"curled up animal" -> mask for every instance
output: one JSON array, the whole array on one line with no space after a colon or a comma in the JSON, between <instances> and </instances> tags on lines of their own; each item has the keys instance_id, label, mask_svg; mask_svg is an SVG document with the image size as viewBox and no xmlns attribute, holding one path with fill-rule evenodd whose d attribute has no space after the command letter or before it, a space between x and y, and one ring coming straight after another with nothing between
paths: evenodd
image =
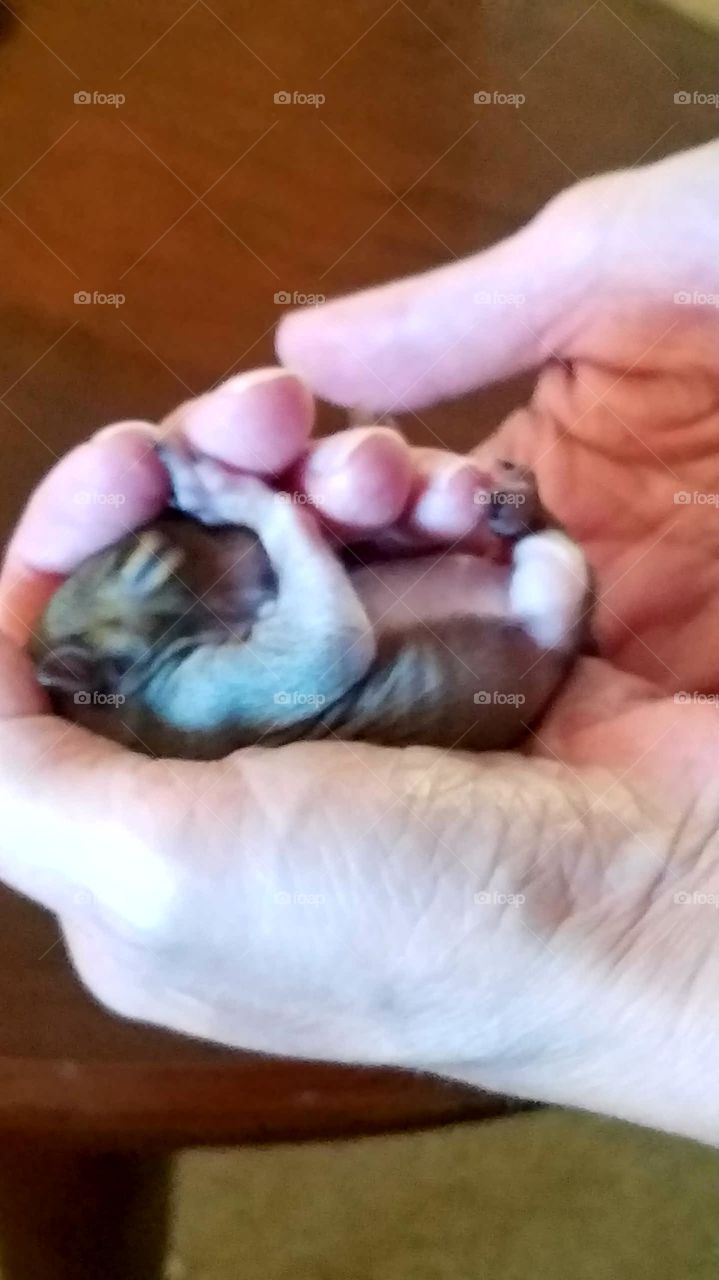
<instances>
[{"instance_id":1,"label":"curled up animal","mask_svg":"<svg viewBox=\"0 0 719 1280\"><path fill-rule=\"evenodd\" d=\"M499 461L478 504L478 522L485 524L492 555L465 549L371 561L329 542L308 506L250 476L232 471L209 459L195 459L176 445L162 445L160 451L174 487L174 505L152 523L89 558L55 591L30 646L38 675L61 714L142 752L196 759L219 757L238 747L334 736L396 746L420 744L478 750L516 747L559 688L585 640L590 602L589 572L582 550L544 511L529 469Z\"/></svg>"}]
</instances>

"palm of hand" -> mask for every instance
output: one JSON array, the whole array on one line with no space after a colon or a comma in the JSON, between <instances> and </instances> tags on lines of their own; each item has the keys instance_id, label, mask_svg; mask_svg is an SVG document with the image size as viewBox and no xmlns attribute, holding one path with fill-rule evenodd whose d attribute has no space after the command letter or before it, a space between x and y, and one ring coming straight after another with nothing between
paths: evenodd
<instances>
[{"instance_id":1,"label":"palm of hand","mask_svg":"<svg viewBox=\"0 0 719 1280\"><path fill-rule=\"evenodd\" d=\"M569 765L571 775L580 766L602 765L629 782L660 784L671 809L684 801L680 786L700 787L715 755L707 741L716 741L715 707L704 699L715 683L717 624L713 548L716 506L696 499L715 492L717 412L710 400L700 340L696 361L688 357L682 334L674 332L670 343L624 374L620 363L580 359L570 370L552 365L541 375L530 406L513 414L477 454L480 461L508 455L532 465L547 506L586 549L595 575L598 601L592 622L601 657L581 659L564 691L533 734L531 751ZM303 849L310 843L328 857L362 858L364 839L392 841L408 821L418 846L444 834L440 813L433 811L415 821L415 801L405 793L406 769L402 754L359 744L296 746L275 758L271 779L258 767L256 793L269 813L278 784L284 796L282 833L301 828ZM419 773L449 791L462 777L450 755L426 751ZM224 794L221 824L236 813L236 798L226 791L227 771L212 792L213 804ZM341 817L335 800L351 791L352 802ZM674 348L681 346L683 377L674 372ZM692 696L690 704L673 696L682 691Z\"/></svg>"},{"instance_id":2,"label":"palm of hand","mask_svg":"<svg viewBox=\"0 0 719 1280\"><path fill-rule=\"evenodd\" d=\"M362 1013L376 982L393 972L422 974L442 969L447 924L441 899L418 924L417 909L443 884L475 937L473 894L489 882L493 842L506 836L504 801L491 813L498 767L435 751L393 752L360 744L318 743L236 755L211 765L145 761L65 731L58 758L55 727L36 718L14 727L7 786L16 790L15 761L26 783L28 755L34 762L33 788L53 793L63 772L63 795L75 795L66 838L59 832L51 851L39 830L40 865L11 858L8 879L60 911L75 962L91 988L116 1009L247 1047L384 1061L426 1059L427 1050L386 1041L382 1015ZM583 359L570 374L551 366L542 376L530 407L512 416L486 448L534 465L545 503L587 549L602 598L596 616L602 659L585 659L536 733L535 749L567 764L570 784L578 764L599 764L637 780L678 781L677 759L700 786L707 759L707 735L715 735L713 706L675 704L672 692L712 687L714 586L708 578L715 512L708 503L675 504L675 492L712 491L715 418L704 401L707 378L699 368L679 380L660 366L628 376ZM526 965L545 953L536 922L516 935L510 956L499 944L500 907L482 916L483 930L472 945L472 970L504 974L498 1002L523 1017L544 988L526 986ZM130 897L118 907L115 881L105 883L88 822L87 759L91 745L95 777L105 768L105 807L144 853L135 870L122 846ZM522 884L543 835L537 826L524 853L502 847L502 885ZM144 916L159 912L168 867L171 885L187 884L170 921L149 929ZM325 991L330 974L336 1008L330 1023L310 1016L318 990ZM319 914L287 909L299 896L328 901ZM508 792L531 781L526 770L508 778ZM455 848L458 814L473 828ZM215 871L224 883L230 867L238 884L217 893ZM92 910L76 908L78 883ZM234 941L219 954L214 939L226 936ZM146 851L159 858L155 884ZM578 827L572 837L579 849L584 835ZM132 913L142 900L141 921Z\"/></svg>"},{"instance_id":3,"label":"palm of hand","mask_svg":"<svg viewBox=\"0 0 719 1280\"><path fill-rule=\"evenodd\" d=\"M602 658L581 660L569 685L537 731L535 746L572 764L605 764L677 784L679 761L699 784L711 762L706 735L716 736L715 709L706 695L716 687L717 619L717 578L715 558L717 485L716 443L719 417L700 350L693 360L683 333L675 329L666 345L622 376L620 367L581 359L570 369L551 367L541 376L530 408L509 418L492 445L527 460L535 469L546 504L586 550L596 578L598 601L592 624ZM672 354L682 344L683 376L675 374Z\"/></svg>"},{"instance_id":4,"label":"palm of hand","mask_svg":"<svg viewBox=\"0 0 719 1280\"><path fill-rule=\"evenodd\" d=\"M568 371L550 367L541 377L530 407L513 415L477 455L513 457L534 466L545 503L589 553L599 598L594 621L601 657L581 659L562 695L535 731L532 751L568 765L572 777L580 766L602 765L630 785L661 784L670 810L687 799L677 786L700 786L714 756L706 738L716 737L715 708L707 703L677 703L674 693L710 691L714 676L716 591L708 569L716 515L714 505L695 500L696 493L712 493L717 413L706 405L706 377L700 368L679 380L660 364L625 375L587 360ZM412 859L407 871L421 894L421 853L435 849L462 886L475 890L485 884L482 860L469 867L454 848L455 807L473 803L469 770L449 754L427 750L410 765L405 754L360 745L323 743L287 748L274 757L272 770L244 766L261 814L274 816L270 823L245 822L245 841L261 849L263 885L282 885L288 902L336 877L350 876L356 895L344 920L341 944L322 939L339 971L372 969L371 952L390 952L399 971L418 963L413 953L416 921L393 883L392 851L411 845ZM562 1014L541 996L544 970L557 956L535 924L518 939L516 967L497 952L498 938L491 926L475 945L479 966L505 973L512 993L511 1008L525 1020L533 999L542 1000L548 1025ZM247 1045L294 1052L334 1053L321 1028L298 1027L287 1009L271 1032L236 998L222 1037L238 1036ZM202 775L203 821L218 846L238 825L237 773L223 764ZM308 983L300 939L299 950L294 998L301 1002ZM510 886L527 872L506 850L505 875ZM185 988L200 994L210 980L195 971L184 976ZM357 1036L352 1012L343 1011L353 1054L366 1031ZM536 988L522 979L528 946L535 968ZM578 851L587 846L581 822L574 833ZM284 796L281 816L274 809L278 790ZM674 502L677 493L692 495L692 502ZM251 965L251 941L241 963ZM421 798L431 783L432 804Z\"/></svg>"}]
</instances>

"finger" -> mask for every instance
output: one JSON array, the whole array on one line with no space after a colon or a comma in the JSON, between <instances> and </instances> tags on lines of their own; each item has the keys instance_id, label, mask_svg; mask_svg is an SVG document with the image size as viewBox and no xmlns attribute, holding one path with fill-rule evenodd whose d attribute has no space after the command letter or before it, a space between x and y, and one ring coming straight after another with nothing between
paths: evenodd
<instances>
[{"instance_id":1,"label":"finger","mask_svg":"<svg viewBox=\"0 0 719 1280\"><path fill-rule=\"evenodd\" d=\"M398 432L386 427L355 427L339 433L318 443L301 469L300 484L311 503L325 520L348 531L376 531L397 520L407 504L414 478L411 450Z\"/></svg>"},{"instance_id":2,"label":"finger","mask_svg":"<svg viewBox=\"0 0 719 1280\"><path fill-rule=\"evenodd\" d=\"M574 255L575 236L558 237L554 218L540 216L514 236L471 258L421 275L386 285L315 308L305 308L282 318L277 337L278 358L299 372L316 394L343 405L360 404L376 411L416 408L543 363L552 352L548 337L567 302L567 291L578 284L566 261Z\"/></svg>"},{"instance_id":3,"label":"finger","mask_svg":"<svg viewBox=\"0 0 719 1280\"><path fill-rule=\"evenodd\" d=\"M142 810L142 784L134 783L140 761L118 746L56 716L34 713L29 701L28 673L22 679L20 697L28 699L23 707L8 686L11 675L19 673L25 659L8 648L9 642L0 639L0 703L4 711L16 711L15 718L0 719L0 804L3 814L3 837L0 841L0 875L5 882L57 912L101 912L106 919L138 910L150 925L166 903L172 876L153 851L151 841L131 828L134 817Z\"/></svg>"},{"instance_id":4,"label":"finger","mask_svg":"<svg viewBox=\"0 0 719 1280\"><path fill-rule=\"evenodd\" d=\"M166 500L168 484L164 469L152 451L155 438L150 423L122 423L100 433L65 456L47 475L32 496L16 530L7 554L7 565L19 560L25 565L48 572L64 573L73 568L79 559L114 541L123 533L150 518Z\"/></svg>"},{"instance_id":5,"label":"finger","mask_svg":"<svg viewBox=\"0 0 719 1280\"><path fill-rule=\"evenodd\" d=\"M482 502L492 485L486 471L471 459L436 449L415 449L413 455L416 479L415 498L407 512L406 525L409 531L434 541L455 541L468 537L485 523L486 505Z\"/></svg>"},{"instance_id":6,"label":"finger","mask_svg":"<svg viewBox=\"0 0 719 1280\"><path fill-rule=\"evenodd\" d=\"M70 452L48 473L31 498L11 540L0 576L0 628L21 642L26 638L28 626L57 584L58 576L70 572L82 559L117 540L123 534L152 518L166 503L168 487L166 472L153 452L154 430L149 423L127 422L102 430L91 440Z\"/></svg>"},{"instance_id":7,"label":"finger","mask_svg":"<svg viewBox=\"0 0 719 1280\"><path fill-rule=\"evenodd\" d=\"M27 654L5 636L0 635L0 721L12 720L17 717L30 716L47 711L49 707L47 696L35 680L32 664Z\"/></svg>"},{"instance_id":8,"label":"finger","mask_svg":"<svg viewBox=\"0 0 719 1280\"><path fill-rule=\"evenodd\" d=\"M281 368L266 368L236 376L199 398L185 402L166 419L162 426L165 432L182 434L195 449L232 466L262 475L278 475L292 465L305 450L314 423L314 400L309 390L298 377Z\"/></svg>"},{"instance_id":9,"label":"finger","mask_svg":"<svg viewBox=\"0 0 719 1280\"><path fill-rule=\"evenodd\" d=\"M360 535L371 540L379 550L388 551L471 539L484 548L487 538L484 498L492 487L489 472L472 459L437 449L410 449L396 431L375 427L352 428L317 444L311 456L295 476L296 485L335 536L348 543Z\"/></svg>"},{"instance_id":10,"label":"finger","mask_svg":"<svg viewBox=\"0 0 719 1280\"><path fill-rule=\"evenodd\" d=\"M62 575L44 573L25 567L17 561L3 571L0 593L0 632L18 646L24 646L34 633L33 626L62 580Z\"/></svg>"}]
</instances>

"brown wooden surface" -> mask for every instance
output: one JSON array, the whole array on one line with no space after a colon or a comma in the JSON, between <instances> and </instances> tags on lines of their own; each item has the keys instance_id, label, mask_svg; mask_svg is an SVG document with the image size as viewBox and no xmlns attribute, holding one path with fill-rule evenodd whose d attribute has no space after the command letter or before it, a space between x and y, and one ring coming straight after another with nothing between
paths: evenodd
<instances>
[{"instance_id":1,"label":"brown wooden surface","mask_svg":"<svg viewBox=\"0 0 719 1280\"><path fill-rule=\"evenodd\" d=\"M5 1149L0 1155L0 1254L5 1280L161 1280L166 1249L170 1183L167 1159L120 1153L73 1152L65 1148L39 1148L27 1143L20 1147Z\"/></svg>"},{"instance_id":2,"label":"brown wooden surface","mask_svg":"<svg viewBox=\"0 0 719 1280\"><path fill-rule=\"evenodd\" d=\"M0 413L5 465L0 469L0 510L9 528L29 488L60 453L99 424L123 416L155 416L229 373L272 359L272 330L280 313L274 292L334 293L463 255L521 224L552 193L581 175L654 157L712 136L716 111L673 103L678 89L713 91L717 51L710 37L669 13L641 3L515 0L481 6L474 0L381 0L339 9L290 0L261 5L178 0L72 0L64 5L18 0L17 18L2 5L0 92L5 122L0 160L3 272L0 296ZM328 1135L448 1121L491 1111L497 1104L467 1089L394 1073L291 1064L223 1051L121 1022L98 1010L69 973L53 920L5 893L0 898L0 1127L7 1132L57 1132L103 1141L231 1141ZM407 420L413 438L468 447L520 393L514 386ZM523 107L474 105L473 93L483 90L526 94ZM74 304L78 290L125 293L123 307ZM280 90L326 94L322 107L274 104ZM78 91L126 94L124 106L74 104Z\"/></svg>"}]
</instances>

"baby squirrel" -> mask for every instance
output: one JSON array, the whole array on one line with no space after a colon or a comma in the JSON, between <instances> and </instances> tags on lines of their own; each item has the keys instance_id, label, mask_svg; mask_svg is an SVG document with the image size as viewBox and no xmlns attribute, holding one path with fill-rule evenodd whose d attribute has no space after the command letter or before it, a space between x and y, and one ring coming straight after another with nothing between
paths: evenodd
<instances>
[{"instance_id":1,"label":"baby squirrel","mask_svg":"<svg viewBox=\"0 0 719 1280\"><path fill-rule=\"evenodd\" d=\"M39 680L48 688L56 711L128 746L155 755L211 760L248 744L278 745L294 740L333 736L395 746L420 744L467 749L501 749L516 746L560 686L584 638L590 579L582 550L543 512L530 470L501 462L485 506L478 509L507 551L505 564L463 551L365 564L353 562L326 541L309 507L252 476L235 473L209 459L196 460L167 444L158 447L173 483L175 508L82 563L51 598L30 647Z\"/></svg>"}]
</instances>

